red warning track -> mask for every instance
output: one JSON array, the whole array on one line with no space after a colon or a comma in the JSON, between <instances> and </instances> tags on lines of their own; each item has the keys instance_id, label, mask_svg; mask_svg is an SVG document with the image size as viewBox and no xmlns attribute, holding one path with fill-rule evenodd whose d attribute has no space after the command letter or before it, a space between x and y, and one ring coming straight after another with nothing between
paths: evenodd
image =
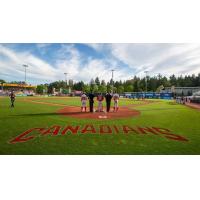
<instances>
[{"instance_id":1,"label":"red warning track","mask_svg":"<svg viewBox=\"0 0 200 200\"><path fill-rule=\"evenodd\" d=\"M88 112L80 112L80 107L70 106L72 107L66 107L62 109L58 110L58 113L62 115L76 118L81 119L118 119L123 118L134 117L140 115L140 111L136 110L126 107L119 107L121 108L117 111L119 112L112 112L112 111L108 113L102 112L96 112L92 113Z\"/></svg>"}]
</instances>

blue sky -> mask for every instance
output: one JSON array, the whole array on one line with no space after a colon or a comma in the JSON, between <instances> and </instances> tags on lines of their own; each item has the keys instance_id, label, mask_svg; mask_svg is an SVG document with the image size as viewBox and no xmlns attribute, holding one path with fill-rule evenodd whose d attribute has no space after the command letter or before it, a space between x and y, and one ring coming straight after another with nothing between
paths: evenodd
<instances>
[{"instance_id":1,"label":"blue sky","mask_svg":"<svg viewBox=\"0 0 200 200\"><path fill-rule=\"evenodd\" d=\"M97 76L102 79L109 81L111 77L111 69L115 69L114 76L114 80L125 80L131 78L135 75L142 77L144 76L144 71L150 71L147 73L151 76L155 76L160 73L166 76L173 74L178 76L183 75L200 73L200 44L167 44L157 43L153 44L149 43L123 44L70 44L56 44L58 43L48 44L37 43L31 44L24 43L20 44L0 44L0 79L3 79L7 81L24 81L24 70L22 66L23 64L27 64L29 66L27 70L27 82L33 84L48 83L53 81L65 79L64 72L68 73L67 79L78 81L82 80L88 82Z\"/></svg>"}]
</instances>

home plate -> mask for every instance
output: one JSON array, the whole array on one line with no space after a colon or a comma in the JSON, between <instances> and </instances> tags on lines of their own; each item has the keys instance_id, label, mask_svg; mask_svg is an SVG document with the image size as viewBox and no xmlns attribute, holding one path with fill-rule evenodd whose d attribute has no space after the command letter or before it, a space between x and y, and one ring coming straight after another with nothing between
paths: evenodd
<instances>
[{"instance_id":1,"label":"home plate","mask_svg":"<svg viewBox=\"0 0 200 200\"><path fill-rule=\"evenodd\" d=\"M98 116L98 118L105 119L108 117L106 116Z\"/></svg>"}]
</instances>

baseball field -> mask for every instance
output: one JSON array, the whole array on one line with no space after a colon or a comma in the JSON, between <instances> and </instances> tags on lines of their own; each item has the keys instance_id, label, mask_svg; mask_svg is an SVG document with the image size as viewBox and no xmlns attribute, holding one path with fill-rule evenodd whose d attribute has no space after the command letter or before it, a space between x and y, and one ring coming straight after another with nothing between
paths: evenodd
<instances>
[{"instance_id":1,"label":"baseball field","mask_svg":"<svg viewBox=\"0 0 200 200\"><path fill-rule=\"evenodd\" d=\"M80 98L76 97L16 97L15 108L10 108L10 101L8 97L0 97L0 154L11 155L28 155L32 154L43 155L69 155L96 154L110 155L121 154L125 155L158 154L171 155L200 154L200 111L183 105L177 104L171 100L141 100L125 99L121 98L119 103L120 107L118 112L102 113L97 112L91 113L80 113Z\"/></svg>"}]
</instances>

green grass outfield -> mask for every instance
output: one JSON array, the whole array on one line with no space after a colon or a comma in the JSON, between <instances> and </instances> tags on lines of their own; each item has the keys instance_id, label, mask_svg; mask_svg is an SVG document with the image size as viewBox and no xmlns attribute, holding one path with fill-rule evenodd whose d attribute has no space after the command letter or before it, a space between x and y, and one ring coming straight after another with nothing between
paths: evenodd
<instances>
[{"instance_id":1,"label":"green grass outfield","mask_svg":"<svg viewBox=\"0 0 200 200\"><path fill-rule=\"evenodd\" d=\"M14 110L9 107L9 98L5 97L0 97L0 154L69 154L156 154L200 154L200 111L181 105L177 105L171 101L163 100L155 101L152 103L144 105L142 101L124 99L120 99L120 106L132 105L131 109L135 109L141 111L140 116L118 119L79 119L68 116L63 116L55 113L60 109L65 107L62 105L71 106L80 106L80 98L76 98L36 97L17 97ZM26 137L34 136L34 138L24 142L9 143L10 141L29 129L34 128L49 128L54 125L61 126L63 130L67 125L84 127L87 124L92 124L97 131L96 133L81 134L83 133L74 134L67 132L64 136L60 132L56 135L48 134L42 135L37 132L33 132ZM170 139L161 134L157 135L151 133L143 134L138 134L134 132L125 133L101 134L97 130L100 125L120 126L127 125L133 127L156 127L168 129L174 134L187 138L188 141L180 141ZM56 105L41 104L37 104L31 101L51 103Z\"/></svg>"}]
</instances>

